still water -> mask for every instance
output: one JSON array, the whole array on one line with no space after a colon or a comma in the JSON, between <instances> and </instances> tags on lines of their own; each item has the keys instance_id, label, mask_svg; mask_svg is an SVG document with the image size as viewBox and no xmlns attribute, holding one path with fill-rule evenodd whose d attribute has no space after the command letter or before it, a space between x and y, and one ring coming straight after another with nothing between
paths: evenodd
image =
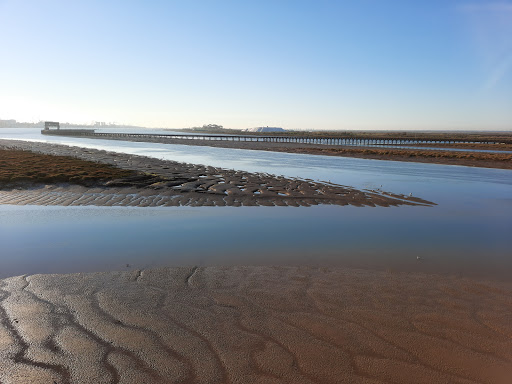
<instances>
[{"instance_id":1,"label":"still water","mask_svg":"<svg viewBox=\"0 0 512 384\"><path fill-rule=\"evenodd\" d=\"M398 193L410 193L438 203L435 207L364 208L323 206L306 208L276 207L125 208L0 206L0 277L29 273L71 272L127 269L186 264L332 263L358 267L407 271L411 270L510 280L512 273L512 171L428 164L410 163L189 146L41 136L38 129L0 129L0 138L5 138L52 142L150 156L178 161L335 182L360 188L377 188Z\"/></svg>"}]
</instances>

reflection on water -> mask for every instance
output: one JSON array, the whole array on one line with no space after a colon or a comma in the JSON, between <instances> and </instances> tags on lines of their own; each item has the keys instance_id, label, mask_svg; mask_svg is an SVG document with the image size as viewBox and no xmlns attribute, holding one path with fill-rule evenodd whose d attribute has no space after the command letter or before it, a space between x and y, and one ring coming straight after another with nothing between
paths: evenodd
<instances>
[{"instance_id":1,"label":"reflection on water","mask_svg":"<svg viewBox=\"0 0 512 384\"><path fill-rule=\"evenodd\" d=\"M84 271L141 268L160 265L228 263L299 262L319 263L330 262L347 265L395 270L417 270L440 273L456 273L508 279L512 276L512 238L509 234L512 224L512 171L452 166L278 153L215 148L58 137L41 137L38 130L15 132L0 130L0 137L56 142L229 168L331 181L360 188L381 189L399 193L410 193L438 203L437 207L361 208L352 207L270 208L259 207L229 208L121 208L0 206L0 241L2 245L0 277L26 273Z\"/></svg>"},{"instance_id":2,"label":"reflection on water","mask_svg":"<svg viewBox=\"0 0 512 384\"><path fill-rule=\"evenodd\" d=\"M496 202L494 209L476 217L473 213L419 207L369 208L323 206L304 208L269 207L220 208L212 207L190 208L117 208L0 206L0 239L2 250L0 277L28 273L71 272L144 268L165 265L232 263L242 264L277 263L332 263L344 265L404 271L411 270L491 277L510 278L512 239L508 234L512 224L512 218L500 208L502 202Z\"/></svg>"}]
</instances>

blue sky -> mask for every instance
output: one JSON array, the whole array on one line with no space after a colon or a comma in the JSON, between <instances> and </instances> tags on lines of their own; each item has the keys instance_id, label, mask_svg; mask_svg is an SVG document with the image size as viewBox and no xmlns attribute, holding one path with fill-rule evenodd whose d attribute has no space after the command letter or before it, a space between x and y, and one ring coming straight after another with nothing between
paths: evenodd
<instances>
[{"instance_id":1,"label":"blue sky","mask_svg":"<svg viewBox=\"0 0 512 384\"><path fill-rule=\"evenodd\" d=\"M51 120L81 122L103 121L158 127L180 128L215 123L234 128L277 126L292 129L512 129L512 1L452 1L448 0L410 1L261 0L105 1L0 0L0 118L24 121Z\"/></svg>"}]
</instances>

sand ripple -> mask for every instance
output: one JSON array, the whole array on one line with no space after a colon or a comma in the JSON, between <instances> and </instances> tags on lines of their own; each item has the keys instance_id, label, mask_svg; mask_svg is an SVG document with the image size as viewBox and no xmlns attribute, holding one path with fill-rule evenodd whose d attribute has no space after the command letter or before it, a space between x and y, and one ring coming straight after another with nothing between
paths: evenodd
<instances>
[{"instance_id":1,"label":"sand ripple","mask_svg":"<svg viewBox=\"0 0 512 384\"><path fill-rule=\"evenodd\" d=\"M512 288L510 284L476 281L418 274L401 274L332 268L292 267L194 267L190 268L167 268L128 272L63 275L38 275L8 278L0 282L0 383L343 383L509 383L512 376Z\"/></svg>"}]
</instances>

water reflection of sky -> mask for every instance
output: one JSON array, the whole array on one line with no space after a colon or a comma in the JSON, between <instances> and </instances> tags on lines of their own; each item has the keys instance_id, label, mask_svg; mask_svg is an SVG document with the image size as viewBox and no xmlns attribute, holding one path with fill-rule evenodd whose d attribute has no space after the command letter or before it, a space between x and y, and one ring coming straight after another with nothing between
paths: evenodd
<instances>
[{"instance_id":1,"label":"water reflection of sky","mask_svg":"<svg viewBox=\"0 0 512 384\"><path fill-rule=\"evenodd\" d=\"M395 270L419 270L487 276L512 276L512 259L509 255L512 244L512 171L413 163L408 163L201 147L55 137L42 137L36 132L9 132L0 130L0 139L5 137L57 142L222 167L331 181L360 188L379 188L400 193L411 193L439 203L436 207L363 208L349 207L275 208L167 208L163 209L36 207L0 206L0 241L2 245L0 276L26 273L106 270L163 265L235 262L239 264L265 262L338 262L346 265L365 266Z\"/></svg>"},{"instance_id":2,"label":"water reflection of sky","mask_svg":"<svg viewBox=\"0 0 512 384\"><path fill-rule=\"evenodd\" d=\"M512 269L512 261L509 256L512 243L509 232L512 223L509 215L499 210L478 216L464 211L456 213L437 209L409 207L391 208L323 207L299 208L266 207L226 208L211 207L195 208L186 207L158 209L124 208L0 206L0 240L2 247L0 277L27 273L46 272L72 272L154 267L162 265L291 263L336 264L404 271L412 270L508 278Z\"/></svg>"}]
</instances>

